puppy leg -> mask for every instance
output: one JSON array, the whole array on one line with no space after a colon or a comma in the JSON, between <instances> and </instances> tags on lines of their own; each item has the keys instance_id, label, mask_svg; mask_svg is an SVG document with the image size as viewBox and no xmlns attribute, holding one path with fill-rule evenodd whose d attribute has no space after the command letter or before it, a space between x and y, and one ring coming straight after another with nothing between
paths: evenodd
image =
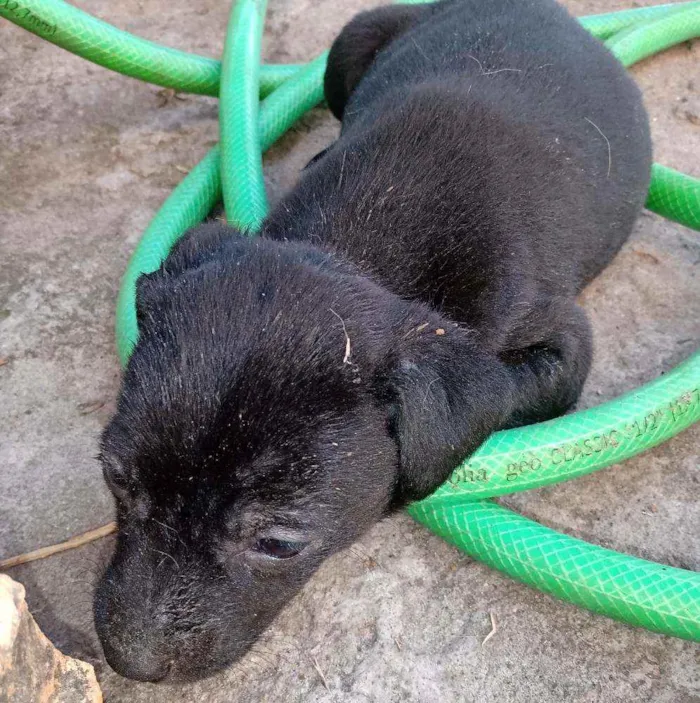
<instances>
[{"instance_id":1,"label":"puppy leg","mask_svg":"<svg viewBox=\"0 0 700 703\"><path fill-rule=\"evenodd\" d=\"M592 346L590 325L585 313L573 300L553 299L537 306L537 310L524 321L521 330L512 336L519 346L501 354L501 358L507 365L515 382L516 389L514 410L508 420L507 427L514 427L548 420L561 415L574 406L578 399L589 370L592 356Z\"/></svg>"},{"instance_id":2,"label":"puppy leg","mask_svg":"<svg viewBox=\"0 0 700 703\"><path fill-rule=\"evenodd\" d=\"M428 10L429 6L423 5L382 7L359 14L346 25L331 47L324 82L325 97L331 111L338 120L342 119L347 101L381 49L394 39L403 33Z\"/></svg>"}]
</instances>

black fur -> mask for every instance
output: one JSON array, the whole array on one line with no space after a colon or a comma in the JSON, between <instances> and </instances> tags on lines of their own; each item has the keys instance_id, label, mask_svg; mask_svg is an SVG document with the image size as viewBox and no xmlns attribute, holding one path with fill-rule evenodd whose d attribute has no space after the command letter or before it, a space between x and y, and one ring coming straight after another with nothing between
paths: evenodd
<instances>
[{"instance_id":1,"label":"black fur","mask_svg":"<svg viewBox=\"0 0 700 703\"><path fill-rule=\"evenodd\" d=\"M345 28L331 50L325 86L328 103L343 122L340 138L311 164L265 222L261 239L252 239L215 222L190 231L157 272L139 279L138 313L141 336L125 374L117 412L103 436L103 469L117 500L119 532L115 556L96 594L96 623L109 663L123 675L150 680L204 676L241 656L327 555L345 547L389 511L430 493L494 430L562 415L577 401L591 361L590 329L574 296L607 264L627 238L644 201L650 171L650 140L640 93L615 59L552 0L454 0L431 6L387 7L359 15ZM275 548L301 552L286 560L266 555L272 539Z\"/></svg>"}]
</instances>

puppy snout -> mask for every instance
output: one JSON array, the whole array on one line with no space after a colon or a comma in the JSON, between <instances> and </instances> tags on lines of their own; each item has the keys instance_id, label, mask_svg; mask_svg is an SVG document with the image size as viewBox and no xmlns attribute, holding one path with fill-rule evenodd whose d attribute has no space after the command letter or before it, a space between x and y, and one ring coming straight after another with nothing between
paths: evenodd
<instances>
[{"instance_id":1,"label":"puppy snout","mask_svg":"<svg viewBox=\"0 0 700 703\"><path fill-rule=\"evenodd\" d=\"M172 670L176 655L172 641L165 636L165 632L134 609L130 612L115 606L115 602L108 597L101 601L95 612L95 623L107 663L119 674L127 678L143 681L155 682L163 680Z\"/></svg>"},{"instance_id":2,"label":"puppy snout","mask_svg":"<svg viewBox=\"0 0 700 703\"><path fill-rule=\"evenodd\" d=\"M140 629L135 625L133 629L120 627L114 628L97 626L106 661L114 671L127 678L147 682L182 682L194 680L211 674L229 663L229 659L217 659L217 640L211 633L195 633L187 634L158 631L154 628Z\"/></svg>"},{"instance_id":3,"label":"puppy snout","mask_svg":"<svg viewBox=\"0 0 700 703\"><path fill-rule=\"evenodd\" d=\"M184 557L178 553L178 566L168 571L167 565L154 560L138 559L130 552L125 555L119 553L105 573L96 591L94 603L94 621L107 663L119 674L127 678L143 681L183 681L199 678L229 661L221 651L221 633L208 620L208 613L201 608L193 607L193 599L204 600L198 582L193 575L201 566L187 564Z\"/></svg>"},{"instance_id":4,"label":"puppy snout","mask_svg":"<svg viewBox=\"0 0 700 703\"><path fill-rule=\"evenodd\" d=\"M147 645L139 647L123 647L108 640L103 640L102 644L105 658L110 667L120 675L130 679L146 682L156 682L163 681L173 670L174 661L167 652L159 652L154 648Z\"/></svg>"}]
</instances>

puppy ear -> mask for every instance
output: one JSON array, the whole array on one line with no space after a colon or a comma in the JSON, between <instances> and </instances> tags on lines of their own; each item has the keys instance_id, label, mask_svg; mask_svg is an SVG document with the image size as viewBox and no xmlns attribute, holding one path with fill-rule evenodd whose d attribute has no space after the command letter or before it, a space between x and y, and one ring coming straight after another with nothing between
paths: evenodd
<instances>
[{"instance_id":1,"label":"puppy ear","mask_svg":"<svg viewBox=\"0 0 700 703\"><path fill-rule=\"evenodd\" d=\"M179 275L187 270L197 268L213 258L222 247L233 240L240 239L244 236L240 231L221 222L212 221L188 230L172 249L161 266L161 271L168 275Z\"/></svg>"},{"instance_id":2,"label":"puppy ear","mask_svg":"<svg viewBox=\"0 0 700 703\"><path fill-rule=\"evenodd\" d=\"M329 108L337 119L342 119L346 104L356 87L371 65L381 49L405 32L427 12L431 11L429 5L398 5L378 8L358 14L345 26L331 47L324 79L324 92Z\"/></svg>"},{"instance_id":3,"label":"puppy ear","mask_svg":"<svg viewBox=\"0 0 700 703\"><path fill-rule=\"evenodd\" d=\"M136 300L137 320L142 321L147 311L158 305L162 296L168 293L168 283L189 270L196 269L214 258L223 247L243 240L244 235L234 228L218 221L204 224L188 230L176 244L157 270L148 274L142 274L136 281Z\"/></svg>"},{"instance_id":4,"label":"puppy ear","mask_svg":"<svg viewBox=\"0 0 700 703\"><path fill-rule=\"evenodd\" d=\"M493 432L503 426L511 412L514 399L514 387L511 377L496 355L482 350L470 332L454 326L436 326L430 325L413 330L413 337L398 354L385 378L384 401L388 407L389 427L399 449L399 472L394 500L394 507L426 497L448 478L453 469L473 452Z\"/></svg>"}]
</instances>

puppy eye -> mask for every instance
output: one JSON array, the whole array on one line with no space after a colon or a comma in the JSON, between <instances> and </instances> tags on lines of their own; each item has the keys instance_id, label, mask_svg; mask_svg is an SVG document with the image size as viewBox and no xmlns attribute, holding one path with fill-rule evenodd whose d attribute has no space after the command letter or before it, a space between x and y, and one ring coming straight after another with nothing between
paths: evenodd
<instances>
[{"instance_id":1,"label":"puppy eye","mask_svg":"<svg viewBox=\"0 0 700 703\"><path fill-rule=\"evenodd\" d=\"M280 540L272 538L264 538L257 541L253 549L272 558L279 559L288 559L298 555L307 545L307 543Z\"/></svg>"},{"instance_id":2,"label":"puppy eye","mask_svg":"<svg viewBox=\"0 0 700 703\"><path fill-rule=\"evenodd\" d=\"M124 471L119 462L113 458L102 457L103 467L103 475L106 483L111 491L117 499L124 501L129 497L130 482L128 476Z\"/></svg>"}]
</instances>

